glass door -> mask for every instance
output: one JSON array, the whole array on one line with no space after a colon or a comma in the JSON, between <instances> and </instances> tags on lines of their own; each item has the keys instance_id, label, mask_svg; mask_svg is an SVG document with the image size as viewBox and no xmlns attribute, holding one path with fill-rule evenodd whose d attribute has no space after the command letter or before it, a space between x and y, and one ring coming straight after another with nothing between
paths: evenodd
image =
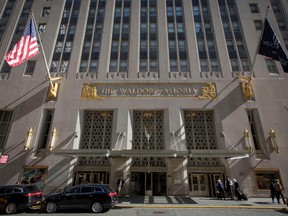
<instances>
[{"instance_id":1,"label":"glass door","mask_svg":"<svg viewBox=\"0 0 288 216\"><path fill-rule=\"evenodd\" d=\"M192 196L206 196L208 195L207 184L208 184L207 179L207 175L205 174L191 174L190 177L190 191L192 191Z\"/></svg>"}]
</instances>

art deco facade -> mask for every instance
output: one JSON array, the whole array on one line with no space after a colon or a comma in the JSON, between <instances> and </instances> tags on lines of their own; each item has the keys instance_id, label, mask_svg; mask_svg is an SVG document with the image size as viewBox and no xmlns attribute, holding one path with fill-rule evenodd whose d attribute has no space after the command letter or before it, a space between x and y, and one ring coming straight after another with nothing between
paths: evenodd
<instances>
[{"instance_id":1,"label":"art deco facade","mask_svg":"<svg viewBox=\"0 0 288 216\"><path fill-rule=\"evenodd\" d=\"M237 179L247 196L269 196L269 179L278 178L287 190L288 90L287 77L278 61L257 54L263 22L266 16L286 51L288 44L287 20L288 0L270 0L271 7L267 10L267 1L257 0L65 0L1 0L0 5L0 54L1 58L0 85L0 131L1 173L0 184L35 183L47 193L63 190L64 186L90 182L105 182L115 187L116 177L125 179L123 193L129 195L170 195L215 196L215 184L218 178L223 179L227 176ZM10 68L4 60L4 56L21 37L32 9L39 34L38 39L41 53L17 67ZM50 85L49 75L53 78L52 82L57 84L53 90Z\"/></svg>"}]
</instances>

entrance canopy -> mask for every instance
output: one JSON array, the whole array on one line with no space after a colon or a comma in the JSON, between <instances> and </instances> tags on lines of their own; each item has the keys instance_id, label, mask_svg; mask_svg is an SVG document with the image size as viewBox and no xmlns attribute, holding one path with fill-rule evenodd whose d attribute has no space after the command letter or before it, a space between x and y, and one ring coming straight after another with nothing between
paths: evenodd
<instances>
[{"instance_id":1,"label":"entrance canopy","mask_svg":"<svg viewBox=\"0 0 288 216\"><path fill-rule=\"evenodd\" d=\"M229 159L230 158L240 158L249 157L249 150L237 150L217 149L211 150L207 149L201 150L175 151L177 150L159 150L143 149L139 150L135 149L127 150L128 149L122 150L96 149L54 149L51 153L65 156L76 157L83 156L87 156L94 157L92 156L100 157L98 156L107 157L220 157Z\"/></svg>"}]
</instances>

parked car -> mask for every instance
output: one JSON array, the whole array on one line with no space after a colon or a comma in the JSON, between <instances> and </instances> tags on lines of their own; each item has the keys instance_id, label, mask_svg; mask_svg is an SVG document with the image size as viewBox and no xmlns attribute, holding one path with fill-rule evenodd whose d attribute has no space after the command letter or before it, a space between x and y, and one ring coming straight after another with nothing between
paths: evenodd
<instances>
[{"instance_id":1,"label":"parked car","mask_svg":"<svg viewBox=\"0 0 288 216\"><path fill-rule=\"evenodd\" d=\"M74 186L68 189L61 193L56 194L52 194L44 197L42 207L47 213L53 213L58 210L71 209L83 209L90 210L95 213L106 212L115 206L118 202L117 194L115 190L108 185L102 184L84 184L80 185Z\"/></svg>"},{"instance_id":2,"label":"parked car","mask_svg":"<svg viewBox=\"0 0 288 216\"><path fill-rule=\"evenodd\" d=\"M13 214L15 213L19 210L32 209L41 209L42 193L35 185L7 185L5 186L0 186L0 210L2 211L4 210L6 214Z\"/></svg>"}]
</instances>

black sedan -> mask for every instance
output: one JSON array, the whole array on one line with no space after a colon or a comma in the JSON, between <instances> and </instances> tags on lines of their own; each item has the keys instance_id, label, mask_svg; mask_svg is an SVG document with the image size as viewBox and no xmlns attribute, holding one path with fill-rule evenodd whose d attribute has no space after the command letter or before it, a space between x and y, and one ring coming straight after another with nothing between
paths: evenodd
<instances>
[{"instance_id":1,"label":"black sedan","mask_svg":"<svg viewBox=\"0 0 288 216\"><path fill-rule=\"evenodd\" d=\"M56 194L52 194L45 197L42 204L42 208L48 213L53 213L58 210L73 209L83 209L90 210L95 213L106 212L112 208L118 203L117 194L115 190L108 185L102 184L83 184L72 187L61 193Z\"/></svg>"}]
</instances>

